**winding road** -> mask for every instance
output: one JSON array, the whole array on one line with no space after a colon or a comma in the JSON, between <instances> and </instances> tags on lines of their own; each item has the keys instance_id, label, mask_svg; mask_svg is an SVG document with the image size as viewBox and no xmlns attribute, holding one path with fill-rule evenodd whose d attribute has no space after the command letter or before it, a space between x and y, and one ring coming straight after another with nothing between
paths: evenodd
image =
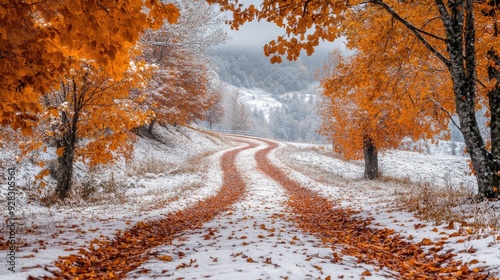
<instances>
[{"instance_id":1,"label":"winding road","mask_svg":"<svg viewBox=\"0 0 500 280\"><path fill-rule=\"evenodd\" d=\"M53 272L54 278L83 279L93 278L106 279L126 278L131 279L152 279L156 278L185 279L388 279L489 279L487 275L472 271L468 267L454 261L451 254L441 251L440 247L422 243L410 243L397 235L390 229L374 229L370 227L370 221L357 218L354 211L336 206L332 201L315 193L299 183L289 178L287 169L276 167L268 157L280 145L276 142L260 139L231 136L232 140L239 143L240 147L229 150L219 159L223 172L223 182L218 193L183 210L172 213L165 218L140 222L109 240L96 240L78 254L60 258L56 265L59 269Z\"/></svg>"}]
</instances>

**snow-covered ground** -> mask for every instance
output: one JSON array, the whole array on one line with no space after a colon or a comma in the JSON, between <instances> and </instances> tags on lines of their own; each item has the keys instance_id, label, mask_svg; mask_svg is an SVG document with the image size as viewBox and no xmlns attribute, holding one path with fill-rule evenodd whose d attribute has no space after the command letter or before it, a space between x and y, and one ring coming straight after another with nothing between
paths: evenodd
<instances>
[{"instance_id":1,"label":"snow-covered ground","mask_svg":"<svg viewBox=\"0 0 500 280\"><path fill-rule=\"evenodd\" d=\"M426 155L414 152L402 151L393 151L379 157L382 173L390 178L406 179L401 181L391 179L368 181L362 179L364 167L361 161L344 161L331 155L324 146L288 144L271 154L271 159L276 165L289 170L289 176L303 185L336 202L340 207L348 207L359 211L359 217L372 219L372 225L377 228L392 228L398 234L413 242L419 242L426 238L434 243L443 242L443 252L448 250L471 267L489 267L488 273L500 278L500 202L469 203L456 207L455 211L468 218L466 226L459 222L435 224L435 222L419 218L415 213L404 211L398 202L398 193L404 192L412 182L427 183L433 188L469 188L474 192L477 187L473 177L469 175L467 157L438 154ZM478 220L490 221L492 226L479 229L475 229L471 226Z\"/></svg>"},{"instance_id":2,"label":"snow-covered ground","mask_svg":"<svg viewBox=\"0 0 500 280\"><path fill-rule=\"evenodd\" d=\"M266 91L258 88L249 89L235 86L224 82L224 91L230 94L234 94L237 90L239 92L239 96L238 101L242 102L247 105L251 109L262 110L267 120L269 120L270 111L276 108L282 107L282 103L275 98L272 93Z\"/></svg>"},{"instance_id":3,"label":"snow-covered ground","mask_svg":"<svg viewBox=\"0 0 500 280\"><path fill-rule=\"evenodd\" d=\"M6 246L7 238L7 216L6 185L2 183L2 233L0 237L2 245L0 253L4 262L0 267L0 279L25 279L30 275L37 276L49 274L43 268L48 265L52 270L54 262L58 257L76 253L95 238L111 238L116 232L145 219L156 219L171 212L184 208L196 201L214 194L221 185L222 178L219 161L222 153L229 149L235 149L229 141L186 128L168 128L158 127L155 133L158 135L156 140L139 137L132 161L126 164L123 162L104 170L99 174L94 174L96 182L109 180L109 175L113 174L115 181L125 181L123 198L90 203L74 201L71 205L63 205L47 207L35 202L27 203L26 196L21 193L18 196L18 205L15 213L17 218L15 239L18 246L16 253L15 274L8 270L8 266L4 258L8 253ZM162 171L155 174L143 172L154 169ZM77 170L77 176L84 177L83 170ZM29 174L24 170L20 170L27 179ZM19 183L25 183L30 180L23 179Z\"/></svg>"},{"instance_id":4,"label":"snow-covered ground","mask_svg":"<svg viewBox=\"0 0 500 280\"><path fill-rule=\"evenodd\" d=\"M261 145L260 147L242 152L237 159L238 169L246 176L247 194L242 201L234 205L233 209L220 215L198 229L180 234L171 244L157 248L151 254L156 256L129 274L129 278L148 279L155 277L167 277L189 279L211 278L218 279L322 279L327 276L334 277L358 278L365 271L375 271L375 267L365 264L357 264L355 257L347 257L337 264L332 262L334 250L314 236L302 233L291 221L291 212L286 205L287 198L282 187L262 174L257 168L254 156L255 152L266 147ZM383 270L375 274L371 279L385 279Z\"/></svg>"},{"instance_id":5,"label":"snow-covered ground","mask_svg":"<svg viewBox=\"0 0 500 280\"><path fill-rule=\"evenodd\" d=\"M18 226L15 275L7 270L7 263L0 265L0 279L24 279L29 275L36 276L49 275L44 266L52 268L57 257L76 253L94 238L111 238L119 230L123 230L138 221L158 218L177 210L185 208L194 202L214 194L221 186L223 178L219 160L224 152L239 148L228 138L209 135L188 128L168 129L161 128L156 132L162 136L157 139L139 138L133 162L121 163L96 175L96 181L107 181L111 172L115 179L125 182L124 197L92 203L82 203L75 201L71 204L48 207L35 203L27 204L24 197L20 196L21 205L15 214L19 217ZM243 151L237 156L237 167L246 182L247 192L244 198L232 207L198 229L179 234L171 244L166 244L148 252L152 257L138 268L128 274L129 278L148 279L162 277L190 279L210 278L215 279L299 279L336 278L342 276L346 279L360 279L365 271L370 271L372 275L365 279L395 279L392 274L366 264L358 264L352 257L344 256L337 264L331 261L338 248L333 248L321 242L318 237L302 232L294 223L286 202L288 198L282 187L257 169L254 154L265 147L262 141L254 140L261 145L256 148ZM471 267L487 266L493 277L500 277L500 237L497 227L475 231L468 225L462 225L458 222L438 224L418 217L413 213L404 210L398 200L398 196L411 182L424 183L437 188L445 188L451 184L475 187L473 178L468 176L467 157L440 154L426 155L411 152L395 151L380 157L381 172L386 176L400 178L371 181L362 180L363 170L362 162L347 162L334 157L322 146L282 143L280 148L271 153L270 158L275 165L287 170L288 176L342 207L349 207L358 211L358 217L370 219L373 227L394 229L396 233L415 243L427 239L434 243L442 241L444 250L450 250ZM7 242L6 207L5 194L0 202L4 206L1 243ZM479 206L494 209L488 214L500 212L500 203L486 203ZM0 251L2 258L8 253L4 245ZM471 210L464 206L464 211Z\"/></svg>"}]
</instances>

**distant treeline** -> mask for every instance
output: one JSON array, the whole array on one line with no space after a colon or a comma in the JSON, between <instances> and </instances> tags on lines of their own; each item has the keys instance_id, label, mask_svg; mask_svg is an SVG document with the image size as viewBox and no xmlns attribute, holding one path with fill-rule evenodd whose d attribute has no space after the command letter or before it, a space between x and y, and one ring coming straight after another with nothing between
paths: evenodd
<instances>
[{"instance_id":1,"label":"distant treeline","mask_svg":"<svg viewBox=\"0 0 500 280\"><path fill-rule=\"evenodd\" d=\"M263 54L262 50L236 49L221 48L221 49L211 51L212 59L218 66L218 72L220 79L235 86L249 88L261 88L274 94L281 94L292 91L298 91L307 88L314 80L314 75L317 68L321 67L324 56L315 56L309 57L305 55L298 60L290 62L286 61L280 64L271 64L268 57Z\"/></svg>"}]
</instances>

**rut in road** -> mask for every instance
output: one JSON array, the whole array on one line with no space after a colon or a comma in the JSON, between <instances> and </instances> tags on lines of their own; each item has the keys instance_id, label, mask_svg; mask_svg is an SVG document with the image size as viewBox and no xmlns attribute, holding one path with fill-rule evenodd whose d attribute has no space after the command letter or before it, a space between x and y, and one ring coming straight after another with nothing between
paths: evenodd
<instances>
[{"instance_id":1,"label":"rut in road","mask_svg":"<svg viewBox=\"0 0 500 280\"><path fill-rule=\"evenodd\" d=\"M296 215L295 219L303 230L320 236L324 242L333 245L343 245L342 254L356 257L358 263L367 263L390 269L398 279L489 279L488 275L482 274L478 271L472 271L462 262L452 260L452 253L441 252L441 244L422 242L416 244L405 241L391 229L375 229L369 227L371 221L354 218L355 212L349 209L336 208L331 202L289 178L284 171L271 163L268 158L269 153L278 147L277 143L265 140L269 147L256 153L256 160L261 171L278 182L290 193L291 197L289 204ZM333 261L341 261L343 256L337 256ZM434 245L426 252L423 247ZM366 272L364 276L369 276L372 272Z\"/></svg>"},{"instance_id":2,"label":"rut in road","mask_svg":"<svg viewBox=\"0 0 500 280\"><path fill-rule=\"evenodd\" d=\"M153 248L171 241L176 233L195 228L208 221L221 212L225 211L242 197L245 192L245 183L235 167L235 158L239 152L256 147L255 143L242 140L240 142L248 144L247 146L229 151L221 156L221 166L224 173L222 187L216 195L201 201L186 209L170 214L165 219L151 220L137 223L132 227L123 232L119 233L111 240L93 240L87 249L81 249L79 255L73 255L62 257L55 264L59 271L51 271L54 275L54 279L90 279L111 279L123 278L127 272L134 270L150 257L146 252ZM44 277L45 280L51 277Z\"/></svg>"}]
</instances>

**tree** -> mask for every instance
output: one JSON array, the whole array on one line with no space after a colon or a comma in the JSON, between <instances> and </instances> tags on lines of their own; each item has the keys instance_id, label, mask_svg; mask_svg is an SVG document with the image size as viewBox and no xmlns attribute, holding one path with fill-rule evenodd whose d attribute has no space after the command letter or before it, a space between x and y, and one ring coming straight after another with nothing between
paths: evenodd
<instances>
[{"instance_id":1,"label":"tree","mask_svg":"<svg viewBox=\"0 0 500 280\"><path fill-rule=\"evenodd\" d=\"M82 62L79 68L71 70L68 77L62 80L60 88L44 96L44 102L47 112L43 130L50 140L45 143L49 145L54 144L57 148L57 166L54 174L57 180L56 192L61 200L65 199L71 187L73 174L73 164L76 159L81 159L91 165L110 163L119 155L129 156L132 150L131 142L133 138L130 131L144 124L147 120L147 114L139 110L131 100L127 99L129 95L129 89L137 87L144 82L145 74L129 71L122 80L116 81L99 69L88 63Z\"/></svg>"},{"instance_id":2,"label":"tree","mask_svg":"<svg viewBox=\"0 0 500 280\"><path fill-rule=\"evenodd\" d=\"M239 100L241 96L241 93L239 89L236 89L232 91L225 109L227 119L226 121L228 126L230 130L238 130L242 131L250 129L252 127L251 118L251 111L241 102Z\"/></svg>"},{"instance_id":3,"label":"tree","mask_svg":"<svg viewBox=\"0 0 500 280\"><path fill-rule=\"evenodd\" d=\"M142 107L146 110L151 110L154 114L148 130L152 131L154 123L178 125L183 125L192 121L205 119L206 110L212 106L216 100L210 93L208 87L210 71L212 66L207 55L208 48L224 42L227 35L222 31L221 22L216 12L206 2L192 1L179 1L177 4L182 14L177 25L163 25L159 30L149 30L142 36L140 45L143 50L142 58L148 62L157 66L147 90L136 93L142 101Z\"/></svg>"},{"instance_id":4,"label":"tree","mask_svg":"<svg viewBox=\"0 0 500 280\"><path fill-rule=\"evenodd\" d=\"M309 141L311 142L320 140L316 132L319 128L320 122L319 118L316 114L315 109L315 103L304 100L295 93L291 98L287 97L280 99L282 107L271 110L269 117L269 128L272 137L287 141Z\"/></svg>"},{"instance_id":5,"label":"tree","mask_svg":"<svg viewBox=\"0 0 500 280\"><path fill-rule=\"evenodd\" d=\"M324 68L321 83L323 90L323 96L320 112L323 117L323 124L320 132L329 138L333 143L334 150L348 159L365 159L365 170L364 177L368 179L374 179L378 177L378 152L399 147L403 139L408 137L416 140L437 134L446 128L445 121L446 115L438 108L428 105L433 104L429 98L430 93L438 94L441 88L438 84L433 84L431 80L424 81L427 77L423 70L411 69L399 69L393 73L403 71L408 79L394 79L391 73L384 71L378 71L370 62L369 58L372 54L365 56L361 53L345 59L337 53L333 53L330 57L330 62ZM434 117L428 116L434 113Z\"/></svg>"},{"instance_id":6,"label":"tree","mask_svg":"<svg viewBox=\"0 0 500 280\"><path fill-rule=\"evenodd\" d=\"M221 122L224 116L224 109L222 101L222 83L219 83L216 87L212 88L211 93L211 97L214 99L211 102L213 105L207 109L205 120L209 123L209 128L212 129L212 124L216 124Z\"/></svg>"},{"instance_id":7,"label":"tree","mask_svg":"<svg viewBox=\"0 0 500 280\"><path fill-rule=\"evenodd\" d=\"M93 62L104 72L117 80L121 78L128 68L132 48L145 28L159 28L165 19L170 23L174 23L179 15L178 9L172 4L165 4L160 1L152 0L113 1L109 0L95 1L76 0L48 1L36 1L14 0L0 2L0 125L9 125L15 129L21 129L25 133L29 133L44 108L39 103L40 97L56 86L62 76L66 76L73 68L77 68L82 58Z\"/></svg>"},{"instance_id":8,"label":"tree","mask_svg":"<svg viewBox=\"0 0 500 280\"><path fill-rule=\"evenodd\" d=\"M252 119L251 123L253 124L251 128L250 129L254 131L258 132L260 137L268 138L270 135L268 122L264 113L262 109L253 108L252 113Z\"/></svg>"},{"instance_id":9,"label":"tree","mask_svg":"<svg viewBox=\"0 0 500 280\"><path fill-rule=\"evenodd\" d=\"M278 107L273 109L272 109L269 114L269 124L268 122L269 129L270 133L271 131L271 136L277 139L286 140L284 141L289 141L290 138L289 133L290 123L289 125L288 120L284 112L284 108Z\"/></svg>"},{"instance_id":10,"label":"tree","mask_svg":"<svg viewBox=\"0 0 500 280\"><path fill-rule=\"evenodd\" d=\"M500 48L498 38L498 21L495 16L499 9L496 1L487 2L470 0L444 1L440 0L417 2L386 0L352 1L328 1L310 0L292 1L280 0L276 1L264 0L259 9L252 5L246 7L234 1L222 0L206 0L211 3L218 3L226 10L233 11L233 20L229 22L234 29L247 22L254 19L270 21L285 29L285 36L280 36L265 46L264 51L266 55L272 55L271 62L280 62L283 54L290 60L297 59L303 49L310 56L321 40L331 41L342 36L346 36L348 43L362 37L345 23L356 23L364 35L377 29L379 25L365 25L363 21L354 21L361 12L376 21L375 16L381 13L390 17L394 30L401 31L415 39L418 45L440 62L438 67L447 73L454 101L454 110L458 116L459 124L477 179L479 192L486 197L495 197L499 195L498 177L500 164L500 102L497 70L496 54ZM475 114L480 105L489 106L491 139L486 141L481 134ZM416 45L409 44L406 36L398 44L386 46L402 50L412 50ZM418 66L413 59L403 63ZM351 47L359 48L368 47L353 43Z\"/></svg>"}]
</instances>

